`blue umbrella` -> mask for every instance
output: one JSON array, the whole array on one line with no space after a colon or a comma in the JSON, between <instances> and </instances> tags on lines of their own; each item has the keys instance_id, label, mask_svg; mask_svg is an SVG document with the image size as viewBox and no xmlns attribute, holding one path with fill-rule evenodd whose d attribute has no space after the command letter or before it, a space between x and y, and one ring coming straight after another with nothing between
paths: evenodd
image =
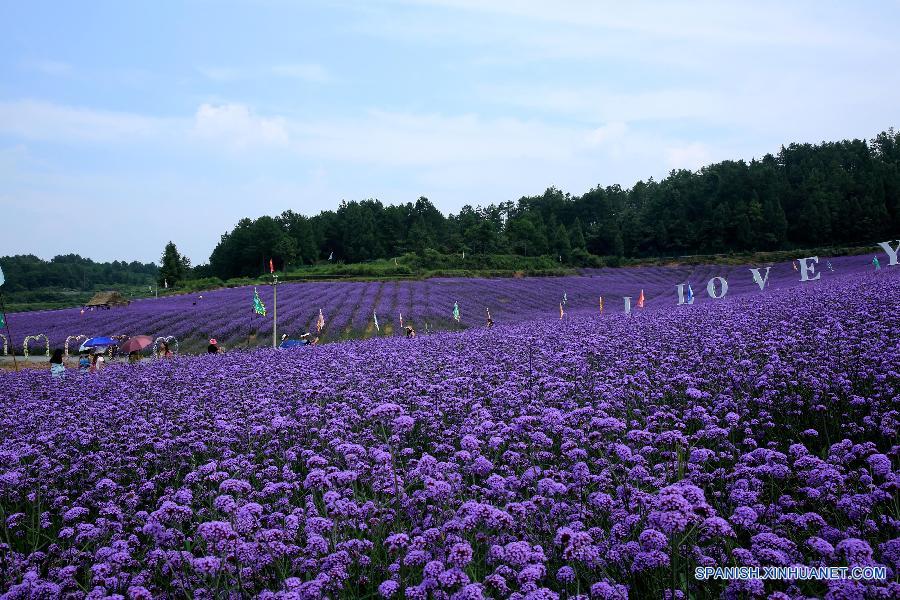
<instances>
[{"instance_id":1,"label":"blue umbrella","mask_svg":"<svg viewBox=\"0 0 900 600\"><path fill-rule=\"evenodd\" d=\"M286 340L281 343L279 347L287 349L301 347L309 344L308 340Z\"/></svg>"},{"instance_id":2,"label":"blue umbrella","mask_svg":"<svg viewBox=\"0 0 900 600\"><path fill-rule=\"evenodd\" d=\"M117 346L119 342L115 339L110 337L100 336L102 337L95 337L88 340L83 343L81 347L87 348L101 346Z\"/></svg>"},{"instance_id":3,"label":"blue umbrella","mask_svg":"<svg viewBox=\"0 0 900 600\"><path fill-rule=\"evenodd\" d=\"M107 346L96 346L89 348L83 345L79 348L79 352L90 351L88 350L93 350L94 353L99 354L103 354L108 350Z\"/></svg>"}]
</instances>

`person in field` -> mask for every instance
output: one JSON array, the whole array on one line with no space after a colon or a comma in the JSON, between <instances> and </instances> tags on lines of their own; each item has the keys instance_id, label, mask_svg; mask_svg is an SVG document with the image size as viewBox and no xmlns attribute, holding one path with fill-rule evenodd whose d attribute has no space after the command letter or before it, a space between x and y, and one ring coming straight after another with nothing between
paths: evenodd
<instances>
[{"instance_id":1,"label":"person in field","mask_svg":"<svg viewBox=\"0 0 900 600\"><path fill-rule=\"evenodd\" d=\"M215 338L209 339L209 344L207 348L207 354L217 354L221 352L221 350Z\"/></svg>"},{"instance_id":2,"label":"person in field","mask_svg":"<svg viewBox=\"0 0 900 600\"><path fill-rule=\"evenodd\" d=\"M63 361L63 350L58 348L54 350L50 360L51 377L61 379L66 377L66 370Z\"/></svg>"},{"instance_id":3,"label":"person in field","mask_svg":"<svg viewBox=\"0 0 900 600\"><path fill-rule=\"evenodd\" d=\"M102 370L105 361L102 355L98 353L94 353L91 357L91 364L89 370L89 372L93 374L98 373Z\"/></svg>"},{"instance_id":4,"label":"person in field","mask_svg":"<svg viewBox=\"0 0 900 600\"><path fill-rule=\"evenodd\" d=\"M173 354L169 347L168 342L163 341L159 346L157 352L157 358L172 358Z\"/></svg>"},{"instance_id":5,"label":"person in field","mask_svg":"<svg viewBox=\"0 0 900 600\"><path fill-rule=\"evenodd\" d=\"M79 372L86 373L89 369L91 365L91 360L87 352L83 351L79 358L78 366Z\"/></svg>"},{"instance_id":6,"label":"person in field","mask_svg":"<svg viewBox=\"0 0 900 600\"><path fill-rule=\"evenodd\" d=\"M414 338L416 334L416 333L412 326L408 324L405 328L405 335L407 339Z\"/></svg>"},{"instance_id":7,"label":"person in field","mask_svg":"<svg viewBox=\"0 0 900 600\"><path fill-rule=\"evenodd\" d=\"M128 357L128 364L135 364L139 362L142 358L139 351L130 351Z\"/></svg>"}]
</instances>

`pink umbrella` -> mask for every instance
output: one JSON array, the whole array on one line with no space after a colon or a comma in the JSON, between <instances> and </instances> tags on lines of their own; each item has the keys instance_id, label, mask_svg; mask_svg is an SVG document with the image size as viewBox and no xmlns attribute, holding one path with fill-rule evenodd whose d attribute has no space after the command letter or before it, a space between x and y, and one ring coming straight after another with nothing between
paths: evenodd
<instances>
[{"instance_id":1,"label":"pink umbrella","mask_svg":"<svg viewBox=\"0 0 900 600\"><path fill-rule=\"evenodd\" d=\"M138 335L129 339L118 348L122 352L129 353L135 351L139 351L149 346L153 343L153 338L145 335Z\"/></svg>"}]
</instances>

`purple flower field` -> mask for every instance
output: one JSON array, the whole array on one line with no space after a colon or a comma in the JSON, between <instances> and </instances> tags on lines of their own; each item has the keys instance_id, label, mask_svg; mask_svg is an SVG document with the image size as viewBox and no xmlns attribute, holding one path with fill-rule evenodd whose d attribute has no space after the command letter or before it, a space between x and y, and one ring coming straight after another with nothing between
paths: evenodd
<instances>
[{"instance_id":1,"label":"purple flower field","mask_svg":"<svg viewBox=\"0 0 900 600\"><path fill-rule=\"evenodd\" d=\"M294 328L308 327L321 304L334 327L365 326L374 306L404 307L404 319L448 318L457 298L469 330L407 339L394 335L285 352L267 349L109 367L98 375L52 380L46 372L0 373L0 587L4 598L484 598L900 598L900 367L900 267L866 273L863 256L832 260L836 272L802 285L788 263L772 269L772 289L760 294L746 269L734 269L725 300L710 301L703 290L712 271L690 275L698 303L675 307L673 269L620 270L578 279L303 285L278 289ZM252 296L252 288L209 294L202 319L190 313L190 298L140 302L128 309L142 332L239 338L244 324L232 313ZM882 581L698 581L696 566L886 566ZM643 286L649 308L626 318L618 298L603 317L595 313L597 295L637 295ZM60 312L12 316L58 337L80 315ZM131 326L125 311L98 315L94 334ZM568 292L570 319L561 323L552 317L562 291ZM485 302L498 324L491 331L481 327Z\"/></svg>"},{"instance_id":2,"label":"purple flower field","mask_svg":"<svg viewBox=\"0 0 900 600\"><path fill-rule=\"evenodd\" d=\"M728 281L728 297L760 292L747 267L701 266L628 268L586 271L584 276L516 279L433 279L422 281L406 281L280 284L278 291L278 332L295 336L313 329L320 307L327 319L322 342L396 334L399 330L399 313L419 331L479 327L485 325L485 308L489 308L497 324L558 317L558 305L565 293L568 299L566 310L569 314L598 313L600 296L604 296L604 313L623 313L623 296L632 296L633 306L643 288L648 309L674 306L677 301L676 284L691 283L698 304L716 302L707 296L706 287L709 278L723 275ZM47 334L53 347L62 347L67 336L131 335L174 336L179 340L181 351L201 351L212 336L230 347L271 345L272 323L272 286L258 286L259 293L269 312L265 318L252 315L253 286L162 298L137 300L126 308L80 312L79 308L10 314L9 321L13 336L11 344L20 354L25 335ZM821 259L817 269L825 281L870 269L870 255ZM773 264L766 290L771 291L799 285L799 274L787 263ZM461 323L456 325L451 315L454 301L460 303ZM377 310L381 332L373 329L373 310ZM834 271L826 269L826 259L831 261ZM248 340L252 330L257 336Z\"/></svg>"}]
</instances>

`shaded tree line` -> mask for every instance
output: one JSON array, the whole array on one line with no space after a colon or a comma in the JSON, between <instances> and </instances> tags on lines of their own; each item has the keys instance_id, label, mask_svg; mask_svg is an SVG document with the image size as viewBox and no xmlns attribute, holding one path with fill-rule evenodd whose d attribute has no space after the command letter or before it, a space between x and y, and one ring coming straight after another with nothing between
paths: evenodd
<instances>
[{"instance_id":1,"label":"shaded tree line","mask_svg":"<svg viewBox=\"0 0 900 600\"><path fill-rule=\"evenodd\" d=\"M443 215L428 199L388 206L377 200L342 202L338 208L307 217L289 210L276 217L240 220L233 230L223 235L207 264L194 270L196 275L221 277L254 276L265 271L271 256L279 269L325 260L333 253L335 261L358 262L432 249L444 253L550 255L568 264L583 264L590 255L628 257L666 256L788 249L799 247L867 243L900 232L900 133L890 129L868 142L859 139L817 144L792 144L754 161L723 161L694 171L676 170L660 181L639 181L627 190L618 185L596 187L577 197L551 187L542 194L482 207L464 206L457 214Z\"/></svg>"},{"instance_id":2,"label":"shaded tree line","mask_svg":"<svg viewBox=\"0 0 900 600\"><path fill-rule=\"evenodd\" d=\"M49 262L33 255L0 256L0 261L6 280L4 291L17 292L51 288L85 291L92 291L98 286L142 285L154 282L158 271L157 265L150 263L116 261L99 263L76 254L54 256Z\"/></svg>"}]
</instances>

